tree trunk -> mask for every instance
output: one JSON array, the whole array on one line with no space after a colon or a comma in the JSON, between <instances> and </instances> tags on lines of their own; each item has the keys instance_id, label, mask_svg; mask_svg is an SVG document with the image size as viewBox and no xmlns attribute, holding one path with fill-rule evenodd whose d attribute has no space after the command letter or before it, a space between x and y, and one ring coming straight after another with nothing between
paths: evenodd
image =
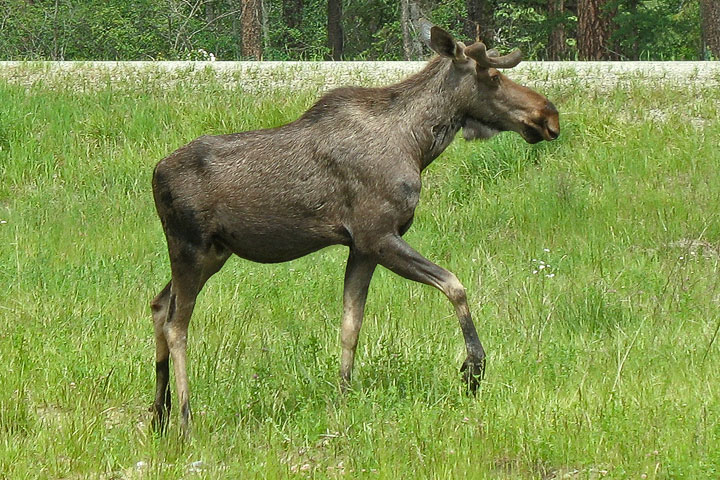
<instances>
[{"instance_id":1,"label":"tree trunk","mask_svg":"<svg viewBox=\"0 0 720 480\"><path fill-rule=\"evenodd\" d=\"M262 21L261 0L244 0L241 16L242 40L242 53L243 57L258 60L262 59Z\"/></svg>"},{"instance_id":2,"label":"tree trunk","mask_svg":"<svg viewBox=\"0 0 720 480\"><path fill-rule=\"evenodd\" d=\"M212 25L215 21L216 17L215 8L214 2L210 1L208 1L205 5L205 12L206 22L208 25Z\"/></svg>"},{"instance_id":3,"label":"tree trunk","mask_svg":"<svg viewBox=\"0 0 720 480\"><path fill-rule=\"evenodd\" d=\"M283 20L286 26L291 29L296 29L300 27L303 15L303 0L282 0L282 14Z\"/></svg>"},{"instance_id":4,"label":"tree trunk","mask_svg":"<svg viewBox=\"0 0 720 480\"><path fill-rule=\"evenodd\" d=\"M269 18L267 5L265 1L260 0L261 18L262 40L262 45L261 47L264 52L269 46L270 44Z\"/></svg>"},{"instance_id":5,"label":"tree trunk","mask_svg":"<svg viewBox=\"0 0 720 480\"><path fill-rule=\"evenodd\" d=\"M639 44L638 31L634 30L632 34L631 55L631 59L635 61L639 60ZM627 8L633 18L637 18L637 14L639 2L639 0L629 0Z\"/></svg>"},{"instance_id":6,"label":"tree trunk","mask_svg":"<svg viewBox=\"0 0 720 480\"><path fill-rule=\"evenodd\" d=\"M552 29L549 35L547 51L549 60L555 61L564 59L566 48L566 41L564 23L564 0L548 0L548 15L552 25Z\"/></svg>"},{"instance_id":7,"label":"tree trunk","mask_svg":"<svg viewBox=\"0 0 720 480\"><path fill-rule=\"evenodd\" d=\"M493 18L491 0L465 0L467 12L467 17L464 27L464 32L468 39L474 40L479 39L489 48L493 46L495 34L495 27Z\"/></svg>"},{"instance_id":8,"label":"tree trunk","mask_svg":"<svg viewBox=\"0 0 720 480\"><path fill-rule=\"evenodd\" d=\"M611 59L611 52L609 48L609 39L611 34L612 12L607 11L605 7L609 2L609 0L578 0L577 10L578 8L578 51L579 55L582 60L606 60Z\"/></svg>"},{"instance_id":9,"label":"tree trunk","mask_svg":"<svg viewBox=\"0 0 720 480\"><path fill-rule=\"evenodd\" d=\"M410 0L401 0L401 19L403 39L403 49L406 60L415 60L419 59L422 53L422 45L418 36L415 28L420 18L420 10L417 2Z\"/></svg>"},{"instance_id":10,"label":"tree trunk","mask_svg":"<svg viewBox=\"0 0 720 480\"><path fill-rule=\"evenodd\" d=\"M283 21L288 30L288 36L285 40L287 49L294 52L294 55L301 55L302 43L300 35L300 28L302 23L303 13L303 0L282 0L282 15Z\"/></svg>"},{"instance_id":11,"label":"tree trunk","mask_svg":"<svg viewBox=\"0 0 720 480\"><path fill-rule=\"evenodd\" d=\"M341 60L343 53L343 40L342 17L342 0L328 0L328 41L331 52L331 60Z\"/></svg>"},{"instance_id":12,"label":"tree trunk","mask_svg":"<svg viewBox=\"0 0 720 480\"><path fill-rule=\"evenodd\" d=\"M702 28L703 46L705 53L704 57L707 58L711 55L715 60L720 59L720 0L700 0L701 24Z\"/></svg>"},{"instance_id":13,"label":"tree trunk","mask_svg":"<svg viewBox=\"0 0 720 480\"><path fill-rule=\"evenodd\" d=\"M232 27L233 49L234 60L242 60L242 32L240 19L238 15L232 15ZM233 0L231 3L231 8L237 9L242 12L242 0Z\"/></svg>"}]
</instances>

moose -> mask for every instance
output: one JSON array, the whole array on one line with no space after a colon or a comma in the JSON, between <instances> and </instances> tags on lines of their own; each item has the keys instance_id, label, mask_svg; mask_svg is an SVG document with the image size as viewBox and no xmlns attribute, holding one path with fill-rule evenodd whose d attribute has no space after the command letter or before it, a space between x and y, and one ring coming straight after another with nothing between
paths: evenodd
<instances>
[{"instance_id":1,"label":"moose","mask_svg":"<svg viewBox=\"0 0 720 480\"><path fill-rule=\"evenodd\" d=\"M156 348L156 389L152 410L154 430L164 432L170 412L169 359L172 358L183 433L188 434L191 413L186 353L188 325L200 290L232 254L254 262L271 263L290 261L331 245L340 244L349 247L344 283L341 328L340 386L343 391L349 386L369 285L378 264L407 279L435 287L448 297L458 318L468 354L460 370L470 392L475 392L485 373L485 353L470 314L465 288L454 274L423 257L402 238L411 226L420 195L422 171L445 150L461 129L465 140L489 138L502 131L515 131L529 144L557 139L559 132L559 113L553 104L544 96L507 78L498 68L512 68L522 60L520 50L500 57L479 41L467 46L439 27L427 24L422 30L425 41L436 54L421 71L396 84L379 88L342 87L328 92L296 121L279 127L226 135L199 137L158 162L152 178L154 199L167 241L172 279L151 302Z\"/></svg>"}]
</instances>

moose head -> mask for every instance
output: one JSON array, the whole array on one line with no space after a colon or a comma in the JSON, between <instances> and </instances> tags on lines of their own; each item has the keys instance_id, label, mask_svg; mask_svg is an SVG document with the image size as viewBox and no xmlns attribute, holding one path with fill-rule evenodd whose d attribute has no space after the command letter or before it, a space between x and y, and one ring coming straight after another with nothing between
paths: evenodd
<instances>
[{"instance_id":1,"label":"moose head","mask_svg":"<svg viewBox=\"0 0 720 480\"><path fill-rule=\"evenodd\" d=\"M533 144L544 140L551 141L559 136L559 117L557 109L546 97L524 86L517 84L497 69L512 68L519 64L523 55L518 49L504 56L498 56L495 50L487 51L485 44L478 41L468 46L456 40L447 32L441 28L422 21L421 32L428 46L442 57L450 59L454 67L456 94L464 106L462 113L462 123L463 135L466 140L487 139L503 131L514 131L521 135L527 142Z\"/></svg>"}]
</instances>

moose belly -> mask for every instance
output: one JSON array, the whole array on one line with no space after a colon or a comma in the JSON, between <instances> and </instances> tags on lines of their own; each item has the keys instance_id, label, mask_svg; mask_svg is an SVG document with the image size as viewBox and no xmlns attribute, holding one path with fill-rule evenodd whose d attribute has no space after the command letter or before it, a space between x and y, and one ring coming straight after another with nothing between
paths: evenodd
<instances>
[{"instance_id":1,"label":"moose belly","mask_svg":"<svg viewBox=\"0 0 720 480\"><path fill-rule=\"evenodd\" d=\"M241 221L237 221L221 226L217 235L216 239L235 254L242 258L261 263L277 263L295 259L334 244L350 244L349 235L343 226L324 225L311 221L289 221L285 219L279 220L270 218L258 219L246 218Z\"/></svg>"}]
</instances>

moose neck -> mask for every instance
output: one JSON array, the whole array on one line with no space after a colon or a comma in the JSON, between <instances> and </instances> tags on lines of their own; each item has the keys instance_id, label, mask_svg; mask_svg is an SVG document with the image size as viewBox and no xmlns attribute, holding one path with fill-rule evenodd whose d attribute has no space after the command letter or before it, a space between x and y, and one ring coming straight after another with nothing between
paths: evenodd
<instances>
[{"instance_id":1,"label":"moose neck","mask_svg":"<svg viewBox=\"0 0 720 480\"><path fill-rule=\"evenodd\" d=\"M403 125L408 137L412 155L421 170L426 167L446 149L462 126L463 117L462 100L456 95L462 79L454 70L450 60L437 56L420 72L389 88L398 93L397 104L400 108L395 109L395 114L399 116L396 125Z\"/></svg>"}]
</instances>

